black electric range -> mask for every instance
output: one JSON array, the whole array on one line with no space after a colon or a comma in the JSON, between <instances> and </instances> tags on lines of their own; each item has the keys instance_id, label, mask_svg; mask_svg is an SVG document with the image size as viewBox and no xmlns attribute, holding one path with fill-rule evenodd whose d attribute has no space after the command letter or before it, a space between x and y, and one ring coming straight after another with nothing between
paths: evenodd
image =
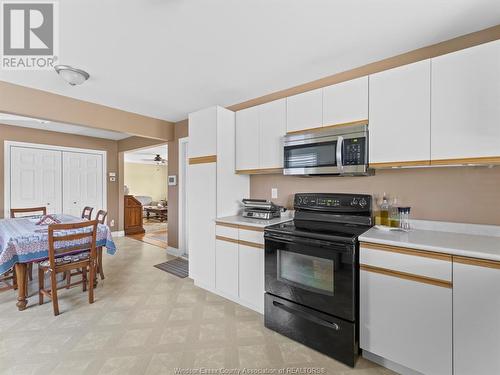
<instances>
[{"instance_id":1,"label":"black electric range","mask_svg":"<svg viewBox=\"0 0 500 375\"><path fill-rule=\"evenodd\" d=\"M265 326L328 355L351 366L355 364L359 350L358 342L359 330L357 323L359 315L359 251L358 237L372 226L372 199L370 195L334 194L296 194L294 200L295 220L271 226L265 228Z\"/></svg>"}]
</instances>

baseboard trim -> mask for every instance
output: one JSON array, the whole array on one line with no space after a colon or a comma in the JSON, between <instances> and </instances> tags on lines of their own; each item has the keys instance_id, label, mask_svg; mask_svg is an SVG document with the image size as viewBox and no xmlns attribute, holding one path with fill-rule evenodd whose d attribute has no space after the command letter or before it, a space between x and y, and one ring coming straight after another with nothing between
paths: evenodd
<instances>
[{"instance_id":1,"label":"baseboard trim","mask_svg":"<svg viewBox=\"0 0 500 375\"><path fill-rule=\"evenodd\" d=\"M125 236L125 232L123 231L113 231L111 232L112 236L117 237L123 237Z\"/></svg>"},{"instance_id":2,"label":"baseboard trim","mask_svg":"<svg viewBox=\"0 0 500 375\"><path fill-rule=\"evenodd\" d=\"M362 356L367 359L379 365L395 372L401 375L426 375L419 372L382 357L370 352L366 351L367 350L362 350Z\"/></svg>"},{"instance_id":3,"label":"baseboard trim","mask_svg":"<svg viewBox=\"0 0 500 375\"><path fill-rule=\"evenodd\" d=\"M183 251L179 249L169 246L168 245L166 252L167 250L167 254L174 256L179 257L183 254Z\"/></svg>"}]
</instances>

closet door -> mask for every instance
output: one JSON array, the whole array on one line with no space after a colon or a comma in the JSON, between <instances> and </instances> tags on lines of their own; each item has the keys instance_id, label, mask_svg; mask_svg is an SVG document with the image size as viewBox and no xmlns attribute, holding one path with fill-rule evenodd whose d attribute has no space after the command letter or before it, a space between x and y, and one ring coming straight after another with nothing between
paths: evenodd
<instances>
[{"instance_id":1,"label":"closet door","mask_svg":"<svg viewBox=\"0 0 500 375\"><path fill-rule=\"evenodd\" d=\"M103 204L103 172L102 155L73 152L63 152L63 213L80 217L83 209L86 206L94 207L94 214L100 209L104 209Z\"/></svg>"},{"instance_id":2,"label":"closet door","mask_svg":"<svg viewBox=\"0 0 500 375\"><path fill-rule=\"evenodd\" d=\"M56 151L12 146L10 154L11 186L10 208L22 208L46 206L48 213L60 213L62 208L61 179L61 151Z\"/></svg>"}]
</instances>

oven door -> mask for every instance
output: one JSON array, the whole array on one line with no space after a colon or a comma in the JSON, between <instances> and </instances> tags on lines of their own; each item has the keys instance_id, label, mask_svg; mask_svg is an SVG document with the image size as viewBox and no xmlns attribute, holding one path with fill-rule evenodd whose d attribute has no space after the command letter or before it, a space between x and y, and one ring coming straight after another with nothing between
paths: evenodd
<instances>
[{"instance_id":1,"label":"oven door","mask_svg":"<svg viewBox=\"0 0 500 375\"><path fill-rule=\"evenodd\" d=\"M337 162L340 155L337 151L338 136L332 136L330 137L324 137L313 139L302 139L285 142L284 149L284 175L290 175L326 174L336 174L340 173Z\"/></svg>"},{"instance_id":2,"label":"oven door","mask_svg":"<svg viewBox=\"0 0 500 375\"><path fill-rule=\"evenodd\" d=\"M353 244L343 243L336 243L288 235L265 233L265 288L266 292L313 309L351 321L355 320L357 304L357 274L356 261L357 253Z\"/></svg>"}]
</instances>

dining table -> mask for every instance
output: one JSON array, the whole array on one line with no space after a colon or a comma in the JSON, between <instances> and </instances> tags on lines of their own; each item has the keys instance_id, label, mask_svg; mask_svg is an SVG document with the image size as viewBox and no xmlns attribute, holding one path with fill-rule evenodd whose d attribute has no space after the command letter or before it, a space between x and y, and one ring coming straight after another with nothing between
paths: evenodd
<instances>
[{"instance_id":1,"label":"dining table","mask_svg":"<svg viewBox=\"0 0 500 375\"><path fill-rule=\"evenodd\" d=\"M48 249L49 245L48 236L48 225L39 223L42 216L32 216L16 218L0 219L0 276L14 267L17 281L17 290L18 296L16 305L19 311L25 310L28 302L27 295L27 289L28 283L27 276L27 264L38 262L48 259ZM116 251L116 247L113 240L110 228L105 224L98 224L96 236L96 248L106 247L106 250L109 255L114 255ZM69 241L61 241L58 246L67 249L75 248L75 251L66 253L65 255L82 252L82 241L88 241L89 238ZM52 214L51 216L61 223L74 223L86 220L81 218L65 214ZM89 229L82 228L78 229L65 230L61 235L82 233Z\"/></svg>"}]
</instances>

